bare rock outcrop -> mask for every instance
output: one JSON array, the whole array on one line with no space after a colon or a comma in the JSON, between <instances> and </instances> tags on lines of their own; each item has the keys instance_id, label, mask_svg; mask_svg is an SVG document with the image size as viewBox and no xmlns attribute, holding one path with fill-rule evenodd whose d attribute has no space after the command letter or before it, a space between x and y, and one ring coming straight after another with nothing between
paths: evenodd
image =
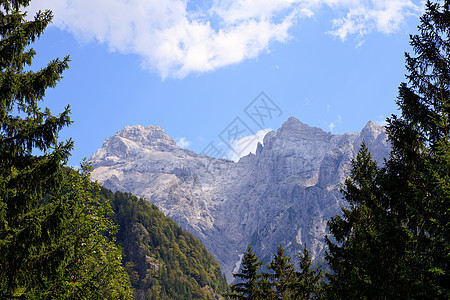
<instances>
[{"instance_id":1,"label":"bare rock outcrop","mask_svg":"<svg viewBox=\"0 0 450 300\"><path fill-rule=\"evenodd\" d=\"M337 135L304 124L292 116L275 132L269 132L265 137L262 145L258 145L256 153L242 158L237 162L212 158L181 148L157 126L137 126L127 127L105 141L103 145L90 159L93 166L92 176L109 189L130 192L155 204L168 216L200 239L220 264L229 281L233 279L231 274L239 263L240 255L250 243L261 258L268 261L281 243L289 255L294 255L306 244L313 258L322 258L325 250L324 238L327 220L340 213L340 208L346 205L339 191L351 168L351 161L356 155L363 139L379 164L388 154L390 149L384 128L371 121L360 132Z\"/></svg>"}]
</instances>

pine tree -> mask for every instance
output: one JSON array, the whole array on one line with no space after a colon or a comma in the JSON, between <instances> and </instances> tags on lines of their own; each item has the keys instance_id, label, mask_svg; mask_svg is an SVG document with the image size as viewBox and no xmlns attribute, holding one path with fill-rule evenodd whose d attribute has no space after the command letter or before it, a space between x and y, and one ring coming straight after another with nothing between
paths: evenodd
<instances>
[{"instance_id":1,"label":"pine tree","mask_svg":"<svg viewBox=\"0 0 450 300\"><path fill-rule=\"evenodd\" d=\"M296 275L295 271L294 266L290 261L290 257L285 257L283 247L279 245L277 252L268 266L269 271L270 269L274 273L270 275L271 283L272 287L275 292L275 299L293 299L294 294L294 290L296 283Z\"/></svg>"},{"instance_id":2,"label":"pine tree","mask_svg":"<svg viewBox=\"0 0 450 300\"><path fill-rule=\"evenodd\" d=\"M323 272L320 267L312 268L312 262L310 254L305 245L303 251L303 253L299 252L299 265L300 271L296 273L297 279L296 277L295 293L293 299L317 299L322 297L323 276Z\"/></svg>"},{"instance_id":3,"label":"pine tree","mask_svg":"<svg viewBox=\"0 0 450 300\"><path fill-rule=\"evenodd\" d=\"M387 129L392 146L392 153L386 167L386 188L389 194L389 206L397 211L408 234L408 243L405 256L408 266L402 274L407 282L406 289L417 296L448 299L450 295L449 289L444 287L450 285L449 268L450 249L449 240L450 208L448 204L450 199L450 148L449 125L450 102L450 0L434 2L427 1L426 12L421 18L418 35L411 36L411 44L416 56L406 55L406 63L408 83L401 83L399 90L398 104L402 112L400 117L392 116L388 121Z\"/></svg>"},{"instance_id":4,"label":"pine tree","mask_svg":"<svg viewBox=\"0 0 450 300\"><path fill-rule=\"evenodd\" d=\"M92 194L95 188L84 171L76 172L65 167L73 145L72 141L59 142L57 138L60 130L71 123L69 106L57 116L52 115L49 109L39 107L47 88L54 87L61 78L64 70L68 68L69 57L54 60L39 71L31 71L31 65L35 52L30 46L43 32L52 19L51 11L38 12L32 21L27 21L22 10L29 5L30 0L6 0L0 2L0 190L0 298L51 298L55 299L74 298L100 299L105 298L123 298L130 295L126 274L120 264L121 255L110 237L115 228L106 219L109 205L98 201L98 197Z\"/></svg>"},{"instance_id":5,"label":"pine tree","mask_svg":"<svg viewBox=\"0 0 450 300\"><path fill-rule=\"evenodd\" d=\"M262 275L258 272L260 267L262 263L257 256L256 257L251 246L248 246L246 251L243 256L240 273L233 274L234 277L239 279L241 282L231 285L232 294L230 296L231 298L238 299L251 299L255 300L260 299L264 299L263 296L261 286L261 282Z\"/></svg>"},{"instance_id":6,"label":"pine tree","mask_svg":"<svg viewBox=\"0 0 450 300\"><path fill-rule=\"evenodd\" d=\"M373 161L367 148L363 142L356 159L352 161L353 165L350 178L346 180L342 191L350 206L348 209L343 208L343 215L332 218L328 225L337 245L326 238L328 247L327 260L333 273L328 275L330 287L328 291L332 292L332 297L343 298L369 298L373 297L386 298L396 298L400 296L402 286L399 282L400 278L398 274L399 265L407 237L399 220L394 211L388 211L383 203L384 197L380 184L382 171L378 170L377 163Z\"/></svg>"},{"instance_id":7,"label":"pine tree","mask_svg":"<svg viewBox=\"0 0 450 300\"><path fill-rule=\"evenodd\" d=\"M43 112L38 106L38 101L42 100L46 88L55 86L61 78L61 74L68 66L69 58L55 60L39 72L29 72L24 69L30 66L35 51L27 48L40 35L51 20L51 12L38 12L33 21L24 22L25 13L19 11L22 5L28 5L28 1L1 1L0 32L1 37L0 48L0 97L1 101L0 112L1 128L0 151L0 164L1 197L0 212L1 220L0 239L1 255L0 260L2 292L11 296L22 292L17 289L28 284L38 284L41 280L40 276L29 277L32 272L45 276L54 273L63 263L57 244L53 240L59 236L59 223L64 222L58 214L64 214L61 210L65 205L52 197L60 188L60 181L63 171L60 163L66 161L73 142L57 143L56 137L59 130L71 123L68 108L58 116L52 116L47 108ZM43 155L35 156L31 153L35 149L42 151Z\"/></svg>"},{"instance_id":8,"label":"pine tree","mask_svg":"<svg viewBox=\"0 0 450 300\"><path fill-rule=\"evenodd\" d=\"M388 119L387 131L392 147L391 155L382 168L377 168L364 146L354 162L351 177L345 182L344 195L351 207L344 211L343 217L334 217L328 225L337 242L327 241L329 248L328 260L333 273L330 277L329 296L336 298L421 298L450 299L449 282L450 248L449 244L450 152L449 124L450 102L450 0L437 3L427 2L425 14L421 18L418 35L411 36L411 45L417 56L406 54L407 82L400 84L398 102L402 116L393 116Z\"/></svg>"}]
</instances>

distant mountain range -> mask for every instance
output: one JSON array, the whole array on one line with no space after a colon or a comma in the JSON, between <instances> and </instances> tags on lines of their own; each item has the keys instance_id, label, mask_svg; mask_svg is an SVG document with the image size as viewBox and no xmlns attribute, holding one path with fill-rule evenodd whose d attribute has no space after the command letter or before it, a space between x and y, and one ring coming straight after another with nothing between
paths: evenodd
<instances>
[{"instance_id":1,"label":"distant mountain range","mask_svg":"<svg viewBox=\"0 0 450 300\"><path fill-rule=\"evenodd\" d=\"M90 159L93 167L92 178L97 179L106 187L114 191L130 192L157 205L161 211L198 237L219 263L229 282L233 281L232 272L239 268L241 255L248 244L252 244L257 255L268 262L280 243L285 249L287 254L294 255L306 244L314 259L323 257L327 221L340 212L340 208L346 205L339 190L350 171L352 161L364 140L376 161L381 162L389 153L390 149L384 129L370 120L360 133L332 134L304 124L292 116L278 130L267 133L262 144L258 145L256 152L240 159L237 163L231 161L209 157L178 147L172 138L166 135L161 126L128 126L105 141L103 145Z\"/></svg>"}]
</instances>

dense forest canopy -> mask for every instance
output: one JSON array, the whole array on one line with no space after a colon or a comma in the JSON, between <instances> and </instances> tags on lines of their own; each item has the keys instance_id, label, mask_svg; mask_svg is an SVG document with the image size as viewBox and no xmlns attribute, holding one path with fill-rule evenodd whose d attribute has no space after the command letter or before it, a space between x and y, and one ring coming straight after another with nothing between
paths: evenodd
<instances>
[{"instance_id":1,"label":"dense forest canopy","mask_svg":"<svg viewBox=\"0 0 450 300\"><path fill-rule=\"evenodd\" d=\"M182 229L171 219L165 216L156 206L151 204L146 200L127 193L117 192L113 194L110 190L102 189L102 197L112 204L114 212L112 218L119 227L117 238L118 243L124 250L124 264L129 274L134 293L136 298L157 299L213 299L218 296L222 296L227 293L228 287L219 265L199 240L190 233Z\"/></svg>"}]
</instances>

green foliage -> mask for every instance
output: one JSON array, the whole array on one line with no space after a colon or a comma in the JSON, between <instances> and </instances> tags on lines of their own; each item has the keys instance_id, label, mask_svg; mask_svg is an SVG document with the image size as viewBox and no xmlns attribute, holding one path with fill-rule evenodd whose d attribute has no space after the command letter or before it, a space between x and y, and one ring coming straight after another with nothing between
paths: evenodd
<instances>
[{"instance_id":1,"label":"green foliage","mask_svg":"<svg viewBox=\"0 0 450 300\"><path fill-rule=\"evenodd\" d=\"M156 206L143 199L138 198L130 194L118 192L114 194L106 189L102 189L102 198L111 202L114 212L113 221L120 226L117 236L118 242L124 250L124 263L132 284L135 298L156 299L213 299L228 292L228 286L221 272L220 267L213 257L201 243L201 242L190 233L182 229L172 220L159 211Z\"/></svg>"},{"instance_id":2,"label":"green foliage","mask_svg":"<svg viewBox=\"0 0 450 300\"><path fill-rule=\"evenodd\" d=\"M377 167L364 143L363 144L354 162L350 178L346 180L345 185L342 191L350 205L349 209L343 209L343 217L335 216L329 223L329 228L338 244L334 244L327 238L329 252L327 258L329 265L333 271L333 275L329 275L330 292L334 293L332 297L367 298L376 295L382 298L395 298L400 297L401 290L392 287L401 285L397 272L400 266L395 263L401 255L407 238L399 220L394 211L385 211L383 203L384 199L380 187L380 175Z\"/></svg>"},{"instance_id":3,"label":"green foliage","mask_svg":"<svg viewBox=\"0 0 450 300\"><path fill-rule=\"evenodd\" d=\"M62 236L66 236L64 252L66 264L59 277L61 282L53 280L46 282L47 289L52 291L51 298L70 299L126 299L131 298L131 291L128 275L122 265L122 252L115 244L115 235L117 227L110 218L112 211L110 203L100 197L100 186L92 182L89 176L89 167L83 167L79 172L71 169L66 169L66 177L63 182L62 197L63 202L70 207L71 218L67 228L60 228ZM58 287L61 291L56 293Z\"/></svg>"},{"instance_id":4,"label":"green foliage","mask_svg":"<svg viewBox=\"0 0 450 300\"><path fill-rule=\"evenodd\" d=\"M249 246L243 256L241 273L234 274L240 281L230 287L234 293L229 296L235 299L279 299L288 300L317 299L322 297L323 273L320 267L312 268L311 258L305 246L303 252L298 252L300 272L296 272L294 266L290 261L290 258L285 256L283 247L280 244L272 260L267 266L270 273L259 272L262 263L254 254L251 246Z\"/></svg>"},{"instance_id":5,"label":"green foliage","mask_svg":"<svg viewBox=\"0 0 450 300\"><path fill-rule=\"evenodd\" d=\"M406 67L408 71L408 85L404 83L399 87L399 97L397 103L403 112L400 118L393 116L389 121L388 132L393 145L393 154L387 165L388 180L395 182L402 180L403 184L392 189L391 194L397 205L408 233L409 241L406 255L411 266L404 276L408 280L407 287L421 297L450 298L450 276L449 272L450 262L450 205L450 138L449 134L450 92L450 1L446 0L439 3L428 2L426 13L420 18L419 35L411 36L411 44L417 56L413 57L406 53Z\"/></svg>"},{"instance_id":6,"label":"green foliage","mask_svg":"<svg viewBox=\"0 0 450 300\"><path fill-rule=\"evenodd\" d=\"M411 36L411 44L417 56L406 55L407 78L409 82L400 84L398 102L402 116L392 116L388 121L387 131L392 147L391 155L382 169L377 167L364 145L353 165L353 171L343 190L345 198L350 202L350 209L344 209L343 217L335 217L329 222L330 230L338 243L333 243L328 240L329 252L327 259L333 272L329 277L329 296L336 298L403 298L407 299L418 298L450 299L449 253L450 179L450 141L449 132L450 94L450 1L446 0L439 3L427 2L426 12L421 18L418 35Z\"/></svg>"},{"instance_id":7,"label":"green foliage","mask_svg":"<svg viewBox=\"0 0 450 300\"><path fill-rule=\"evenodd\" d=\"M47 108L43 113L37 105L42 98L46 88L54 86L61 77L62 71L67 68L68 57L63 61L55 60L39 72L26 72L24 68L31 65L31 60L35 53L32 49L25 50L43 31L52 18L50 12L38 13L33 21L25 22L23 13L19 11L20 6L29 1L2 1L0 17L0 102L0 118L1 124L0 135L0 251L0 283L1 293L6 297L20 295L26 290L42 284L42 281L56 273L64 263L63 253L59 250L60 226L67 222L70 214L59 208L64 206L59 193L63 172L60 162L66 160L73 145L70 141L58 144L56 140L57 131L70 123L68 107L59 117L52 116ZM41 151L45 154L38 157L31 154L35 148Z\"/></svg>"},{"instance_id":8,"label":"green foliage","mask_svg":"<svg viewBox=\"0 0 450 300\"><path fill-rule=\"evenodd\" d=\"M309 252L305 246L303 250L303 253L299 253L299 263L300 271L296 272L297 278L296 284L294 286L295 293L293 299L317 299L322 298L323 294L323 289L324 283L323 279L324 273L319 266L315 268L312 267L312 261Z\"/></svg>"},{"instance_id":9,"label":"green foliage","mask_svg":"<svg viewBox=\"0 0 450 300\"><path fill-rule=\"evenodd\" d=\"M234 277L239 279L241 281L232 285L231 288L233 294L229 295L233 298L238 299L263 299L263 294L261 286L261 278L263 277L258 271L262 263L255 255L251 246L248 246L242 260L240 273L233 274Z\"/></svg>"},{"instance_id":10,"label":"green foliage","mask_svg":"<svg viewBox=\"0 0 450 300\"><path fill-rule=\"evenodd\" d=\"M114 231L114 226L106 217L108 206L90 193L97 187L91 183L86 169L78 172L64 168L73 145L71 141L57 142L58 132L71 123L68 106L59 116L53 116L48 108L41 110L39 103L43 98L47 88L56 86L68 64L69 58L54 60L37 72L29 71L35 52L30 46L42 33L53 17L50 11L38 12L32 21L25 21L25 13L20 11L30 3L26 0L0 1L0 194L0 298L46 299L105 299L122 299L131 295L126 274L121 266L120 251L114 246L113 239L109 237Z\"/></svg>"},{"instance_id":11,"label":"green foliage","mask_svg":"<svg viewBox=\"0 0 450 300\"><path fill-rule=\"evenodd\" d=\"M295 292L294 290L296 286L296 273L294 267L294 265L290 263L290 257L285 257L283 248L280 244L277 251L267 268L274 273L270 275L271 281L271 285L275 293L275 299L291 299Z\"/></svg>"}]
</instances>

